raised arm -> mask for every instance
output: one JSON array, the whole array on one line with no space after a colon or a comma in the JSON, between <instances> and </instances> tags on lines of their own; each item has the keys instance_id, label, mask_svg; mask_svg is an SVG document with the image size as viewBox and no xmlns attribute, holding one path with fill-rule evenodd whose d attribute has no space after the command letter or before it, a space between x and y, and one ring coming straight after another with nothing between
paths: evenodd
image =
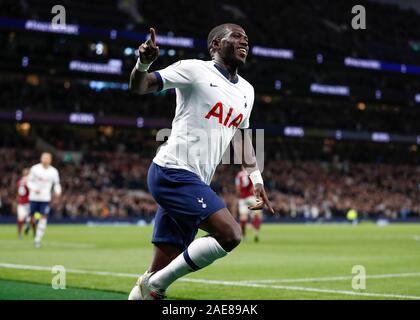
<instances>
[{"instance_id":1,"label":"raised arm","mask_svg":"<svg viewBox=\"0 0 420 320\"><path fill-rule=\"evenodd\" d=\"M154 28L150 28L150 39L140 45L139 50L139 57L137 62L130 75L129 88L131 91L136 93L141 94L151 93L157 91L159 87L159 81L154 73L148 73L148 70L151 64L158 58L159 54L159 48L156 44L156 33Z\"/></svg>"}]
</instances>

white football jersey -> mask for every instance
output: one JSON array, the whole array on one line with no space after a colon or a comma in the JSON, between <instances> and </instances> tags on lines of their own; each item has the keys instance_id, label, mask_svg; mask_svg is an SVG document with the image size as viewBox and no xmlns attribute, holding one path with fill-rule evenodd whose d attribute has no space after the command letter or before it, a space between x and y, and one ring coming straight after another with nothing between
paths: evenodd
<instances>
[{"instance_id":1,"label":"white football jersey","mask_svg":"<svg viewBox=\"0 0 420 320\"><path fill-rule=\"evenodd\" d=\"M58 170L52 166L47 167L49 168L44 168L41 163L39 163L31 167L30 171L28 176L27 185L29 189L29 200L31 201L50 202L52 189L54 186L54 192L59 195L61 192L61 188Z\"/></svg>"},{"instance_id":2,"label":"white football jersey","mask_svg":"<svg viewBox=\"0 0 420 320\"><path fill-rule=\"evenodd\" d=\"M235 133L238 128L244 129L249 127L249 119L254 101L254 86L238 75L234 82L229 80L226 71L212 61L192 60L181 60L155 73L161 85L160 90L176 88L176 107L175 116L172 123L172 130L167 142L160 147L153 161L162 167L184 169L196 173L205 183L210 184L212 178L217 166L220 162L225 151L228 147Z\"/></svg>"}]
</instances>

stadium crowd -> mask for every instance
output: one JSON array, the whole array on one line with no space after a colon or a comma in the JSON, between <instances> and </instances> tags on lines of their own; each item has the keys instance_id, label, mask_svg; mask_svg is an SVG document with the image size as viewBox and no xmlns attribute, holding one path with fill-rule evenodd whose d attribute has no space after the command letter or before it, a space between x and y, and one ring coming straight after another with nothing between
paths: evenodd
<instances>
[{"instance_id":1,"label":"stadium crowd","mask_svg":"<svg viewBox=\"0 0 420 320\"><path fill-rule=\"evenodd\" d=\"M420 169L408 166L397 166L382 164L343 163L339 162L327 163L316 161L278 161L268 164L267 168L270 190L275 190L272 195L275 207L284 214L293 216L300 215L310 218L324 217L328 218L334 215L344 216L349 209L356 209L364 218L371 217L379 217L392 218L405 217L409 214L420 214L420 208Z\"/></svg>"},{"instance_id":2,"label":"stadium crowd","mask_svg":"<svg viewBox=\"0 0 420 320\"><path fill-rule=\"evenodd\" d=\"M146 179L148 159L140 159L138 155L122 153L118 154L107 152L91 152L85 156L82 162L78 165L71 161L67 162L54 159L54 165L59 169L62 185L64 192L60 198L54 198L52 202L53 215L58 218L65 217L75 218L80 217L86 217L99 218L137 216L141 218L149 219L155 213L156 205L150 195L142 190L146 190ZM16 149L2 148L0 152L0 172L4 172L1 178L0 194L1 202L0 213L5 214L10 214L15 211L16 183L19 178L23 168L28 167L38 162L39 154L35 154L33 149Z\"/></svg>"},{"instance_id":3,"label":"stadium crowd","mask_svg":"<svg viewBox=\"0 0 420 320\"><path fill-rule=\"evenodd\" d=\"M169 4L159 1L122 0L105 2L98 0L86 2L63 0L63 4L69 12L67 23L103 28L143 32L150 26L157 26L159 34L192 37L203 40L210 28L222 22L233 21L244 26L253 45L295 50L294 60L272 59L251 55L241 74L252 82L257 92L251 123L260 128L299 126L321 129L389 132L403 134L417 134L420 116L413 98L420 85L417 77L398 72L383 72L344 67L343 57L351 57L420 65L420 29L416 28L419 16L414 10L400 10L397 5L381 5L371 1L359 1L369 12L369 28L359 33L350 28L351 5L346 2L324 0L244 2L236 3L223 0L200 2L182 0L171 6L171 15L162 15L160 8ZM174 96L171 91L139 97L123 89L135 60L133 53L126 54L126 50L138 45L137 41L104 38L67 36L5 27L0 34L0 68L6 72L0 77L0 99L2 111L63 113L80 112L98 115L171 119L174 113ZM327 218L344 215L352 208L360 212L362 216L395 218L420 215L419 156L404 160L401 153L393 164L367 156L367 150L375 155L375 145L361 150L362 141L357 147L326 156L322 152L295 144L287 151L280 142L266 146L266 150L281 150L267 155L264 171L268 192L276 210L286 217ZM57 151L74 150L82 156L78 159L57 154L53 163L60 171L64 193L61 198L53 201L53 215L57 217L140 217L152 219L157 206L147 191L146 178L148 166L157 147L154 140L156 133L139 130L135 136L103 128L111 132L98 135L86 134L84 127L31 125L34 130ZM15 212L16 183L22 169L37 163L41 147L36 148L37 141L17 138L14 123L3 129L0 143L0 214L9 215ZM0 3L0 17L46 21L51 19L50 2L41 0L7 0ZM69 59L105 62L112 58L123 60L121 76L70 73L68 68ZM214 179L213 188L221 194L232 212L236 212L237 202L233 181L238 168L221 164ZM200 48L184 49L176 48L174 55L163 54L152 67L158 69L178 59L193 58L207 59L204 40ZM309 92L309 85L314 82L351 86L350 97L322 96ZM92 86L92 80L116 84L118 88L99 89ZM325 57L326 63L315 61L319 53ZM97 53L97 41L102 41L101 54Z\"/></svg>"},{"instance_id":4,"label":"stadium crowd","mask_svg":"<svg viewBox=\"0 0 420 320\"><path fill-rule=\"evenodd\" d=\"M329 161L316 160L286 159L284 154L282 157L266 159L263 173L269 194L275 209L283 217L314 219L327 219L345 216L349 209L356 209L363 218L404 218L412 216L420 216L420 168L416 166L342 161L336 156ZM152 154L141 156L137 153L100 151L89 151L84 153L81 161L56 159L54 165L59 169L64 192L60 199L54 199L52 206L54 218L67 217L113 218L136 217L151 220L156 210L156 205L147 190L146 176ZM16 183L22 169L36 163L38 155L31 149L1 148L0 153L0 171L5 173L1 178L1 205L0 212L4 215L11 215L15 209ZM237 198L235 193L234 178L240 167L229 165L220 165L212 183L213 189L220 194L231 211L236 215L237 207Z\"/></svg>"}]
</instances>

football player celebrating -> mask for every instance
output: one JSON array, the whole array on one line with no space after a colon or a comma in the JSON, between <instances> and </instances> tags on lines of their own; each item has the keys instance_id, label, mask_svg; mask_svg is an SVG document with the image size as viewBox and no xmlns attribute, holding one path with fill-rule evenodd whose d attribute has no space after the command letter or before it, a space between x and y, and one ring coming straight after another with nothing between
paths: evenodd
<instances>
[{"instance_id":1,"label":"football player celebrating","mask_svg":"<svg viewBox=\"0 0 420 320\"><path fill-rule=\"evenodd\" d=\"M245 64L249 48L247 36L243 28L234 24L223 24L212 29L208 36L208 47L212 61L194 60L181 60L162 70L149 73L150 65L159 57L159 48L156 43L155 29L150 28L150 38L139 47L139 57L130 77L130 90L140 94L144 94L172 88L176 89L176 110L169 139L158 151L150 166L148 174L148 188L159 206L156 214L152 242L154 246L154 255L149 269L138 279L129 296L129 300L151 300L164 298L166 289L177 279L191 272L207 267L216 260L225 256L241 242L241 229L223 202L209 186L216 168L234 136L239 130L247 128L254 100L254 88L238 74L238 68ZM274 213L265 191L262 177L257 165L251 139L245 135L241 152L237 151L247 159L246 169L253 183L258 202L252 209L260 209L266 206ZM194 239L199 228L209 233L206 237Z\"/></svg>"}]
</instances>

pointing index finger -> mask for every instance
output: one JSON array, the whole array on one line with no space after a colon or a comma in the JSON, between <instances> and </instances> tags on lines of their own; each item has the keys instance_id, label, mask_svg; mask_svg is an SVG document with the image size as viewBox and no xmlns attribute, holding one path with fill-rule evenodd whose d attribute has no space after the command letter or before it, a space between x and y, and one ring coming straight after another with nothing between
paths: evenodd
<instances>
[{"instance_id":1,"label":"pointing index finger","mask_svg":"<svg viewBox=\"0 0 420 320\"><path fill-rule=\"evenodd\" d=\"M269 200L265 191L262 192L262 197L264 202L272 214L276 213L275 212L271 205L270 201Z\"/></svg>"},{"instance_id":2,"label":"pointing index finger","mask_svg":"<svg viewBox=\"0 0 420 320\"><path fill-rule=\"evenodd\" d=\"M150 34L151 38L150 38L154 46L155 44L156 46L156 33L154 28L150 28Z\"/></svg>"}]
</instances>

